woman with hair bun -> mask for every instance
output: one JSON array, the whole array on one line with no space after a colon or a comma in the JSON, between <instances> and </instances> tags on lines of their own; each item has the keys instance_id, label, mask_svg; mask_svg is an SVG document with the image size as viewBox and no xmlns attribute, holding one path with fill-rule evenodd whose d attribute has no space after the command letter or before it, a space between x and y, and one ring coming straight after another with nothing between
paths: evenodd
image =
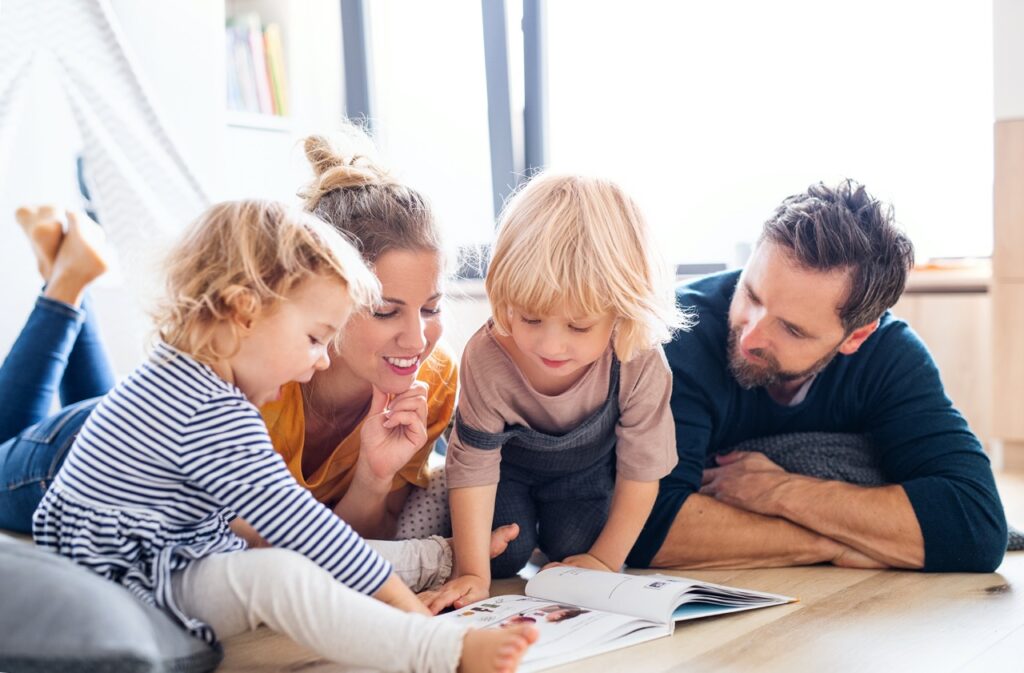
<instances>
[{"instance_id":1,"label":"woman with hair bun","mask_svg":"<svg viewBox=\"0 0 1024 673\"><path fill-rule=\"evenodd\" d=\"M457 386L457 365L448 350L438 345L443 329L441 319L445 263L440 233L428 201L415 190L400 183L371 158L373 148L365 134L349 124L342 143L334 144L322 136L309 136L303 144L315 177L300 193L306 209L351 239L381 283L383 303L350 319L330 367L308 383L286 386L281 399L261 409L275 444L297 480L363 535L378 538L419 537L440 532L447 527L443 484L433 484L434 498L425 497L429 481L427 457L453 415ZM422 420L422 436L415 438L419 446L405 454L376 452L363 424L375 388L389 396L389 409L415 411ZM411 493L418 493L408 512L399 531L399 516Z\"/></svg>"},{"instance_id":2,"label":"woman with hair bun","mask_svg":"<svg viewBox=\"0 0 1024 673\"><path fill-rule=\"evenodd\" d=\"M426 458L452 417L456 396L457 366L447 350L439 346L445 263L440 235L429 204L418 192L398 182L371 159L373 146L359 128L346 124L343 143L334 144L319 135L305 139L305 150L313 171L313 179L301 192L305 208L351 240L380 281L384 302L349 319L338 347L330 352L331 365L307 383L285 385L279 398L260 407L274 446L297 481L365 537L381 539L421 537L445 532L447 512L443 476L431 482ZM0 399L17 401L0 410L0 473L7 488L0 489L0 527L28 532L32 513L63 461L65 453L99 397L113 386L114 380L94 326L86 289L104 267L94 248L83 244L82 228L99 232L95 224L73 216L66 232L52 208L20 210L19 219L33 246L44 282L50 282L44 297L0 371ZM409 411L421 420L407 427L403 451L380 449L396 443L384 441L374 424L365 424L375 389L387 395L389 412ZM261 542L240 520L235 523L235 531L256 546ZM48 418L50 403L59 386L63 410ZM495 532L497 544L516 532L513 527ZM58 291L63 293L56 302L48 297Z\"/></svg>"}]
</instances>

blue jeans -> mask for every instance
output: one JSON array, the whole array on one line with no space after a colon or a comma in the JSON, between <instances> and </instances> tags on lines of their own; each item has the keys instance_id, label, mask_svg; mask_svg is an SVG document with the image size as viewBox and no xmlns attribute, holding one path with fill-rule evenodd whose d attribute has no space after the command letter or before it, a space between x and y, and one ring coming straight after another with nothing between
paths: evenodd
<instances>
[{"instance_id":1,"label":"blue jeans","mask_svg":"<svg viewBox=\"0 0 1024 673\"><path fill-rule=\"evenodd\" d=\"M86 299L80 309L41 296L0 369L0 519L0 528L30 533L32 514L63 461L78 432L96 403L114 386L114 378ZM59 395L62 410L51 416L50 411L55 395Z\"/></svg>"}]
</instances>

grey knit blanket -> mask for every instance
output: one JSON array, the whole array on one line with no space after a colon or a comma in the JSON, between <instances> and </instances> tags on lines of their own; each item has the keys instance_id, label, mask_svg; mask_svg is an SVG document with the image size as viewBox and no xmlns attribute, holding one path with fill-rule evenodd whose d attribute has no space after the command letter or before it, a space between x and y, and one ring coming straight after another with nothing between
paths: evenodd
<instances>
[{"instance_id":1,"label":"grey knit blanket","mask_svg":"<svg viewBox=\"0 0 1024 673\"><path fill-rule=\"evenodd\" d=\"M837 480L864 486L878 486L886 483L879 465L878 453L864 435L837 433L792 433L753 439L738 444L729 450L760 452L787 471L829 480ZM1007 551L1024 551L1024 533L1011 526L1009 530Z\"/></svg>"}]
</instances>

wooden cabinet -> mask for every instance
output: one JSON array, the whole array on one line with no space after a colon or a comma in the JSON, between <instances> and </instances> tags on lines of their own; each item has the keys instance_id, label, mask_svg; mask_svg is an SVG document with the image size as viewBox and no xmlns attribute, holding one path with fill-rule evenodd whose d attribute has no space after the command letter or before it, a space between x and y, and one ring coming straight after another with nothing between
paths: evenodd
<instances>
[{"instance_id":1,"label":"wooden cabinet","mask_svg":"<svg viewBox=\"0 0 1024 673\"><path fill-rule=\"evenodd\" d=\"M893 308L893 313L908 322L926 344L937 364L947 394L955 406L967 419L972 429L990 453L993 421L992 388L993 359L992 352L992 297L986 291L917 291L912 280L910 289Z\"/></svg>"},{"instance_id":2,"label":"wooden cabinet","mask_svg":"<svg viewBox=\"0 0 1024 673\"><path fill-rule=\"evenodd\" d=\"M994 436L1001 444L1006 467L1024 468L1024 119L1009 119L995 122L995 137L993 292Z\"/></svg>"}]
</instances>

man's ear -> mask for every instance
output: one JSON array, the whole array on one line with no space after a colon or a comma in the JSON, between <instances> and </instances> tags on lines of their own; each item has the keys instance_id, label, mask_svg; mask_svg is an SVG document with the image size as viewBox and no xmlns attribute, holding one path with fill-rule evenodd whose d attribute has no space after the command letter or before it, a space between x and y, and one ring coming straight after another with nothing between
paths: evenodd
<instances>
[{"instance_id":1,"label":"man's ear","mask_svg":"<svg viewBox=\"0 0 1024 673\"><path fill-rule=\"evenodd\" d=\"M838 348L838 352L847 355L853 355L861 346L877 329L879 325L879 319L873 322L856 329L850 333Z\"/></svg>"}]
</instances>

